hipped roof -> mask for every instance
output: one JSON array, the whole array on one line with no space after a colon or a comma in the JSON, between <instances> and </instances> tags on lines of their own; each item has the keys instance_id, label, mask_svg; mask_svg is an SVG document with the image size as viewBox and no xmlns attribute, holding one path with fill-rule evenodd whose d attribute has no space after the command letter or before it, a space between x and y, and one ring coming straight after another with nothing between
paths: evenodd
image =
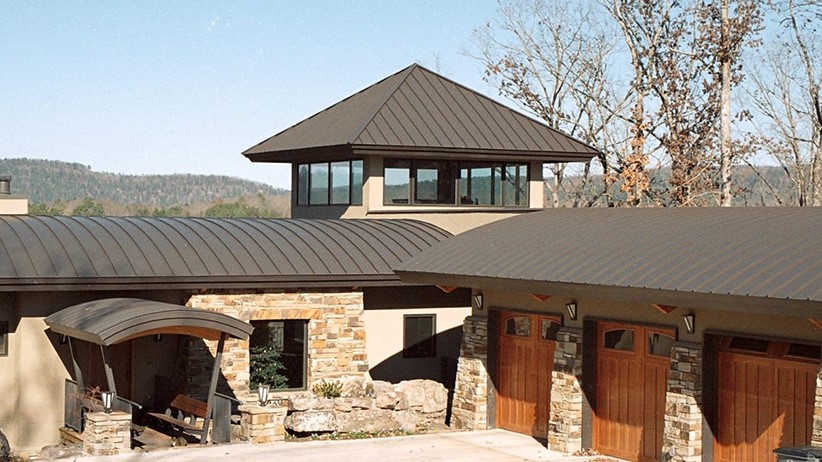
<instances>
[{"instance_id":1,"label":"hipped roof","mask_svg":"<svg viewBox=\"0 0 822 462\"><path fill-rule=\"evenodd\" d=\"M411 220L368 220L234 219L196 218L0 216L0 262L0 291L19 290L53 290L135 288L173 289L325 287L401 284L391 268L432 245L451 236L448 232L427 223Z\"/></svg>"},{"instance_id":2,"label":"hipped roof","mask_svg":"<svg viewBox=\"0 0 822 462\"><path fill-rule=\"evenodd\" d=\"M771 310L779 306L791 310L798 306L787 301L814 306L817 315L822 315L822 208L750 208L553 209L503 220L463 233L437 245L395 268L404 281L411 282L522 291L531 293L619 298L680 306L748 309L756 302ZM724 299L719 303L715 296L741 297L736 300ZM783 313L808 316L806 311Z\"/></svg>"},{"instance_id":3,"label":"hipped roof","mask_svg":"<svg viewBox=\"0 0 822 462\"><path fill-rule=\"evenodd\" d=\"M462 159L569 161L587 161L597 153L593 148L419 65L413 64L250 148L242 153L254 162L289 162L348 157L376 152L387 156L411 152L417 157L443 157L457 155Z\"/></svg>"}]
</instances>

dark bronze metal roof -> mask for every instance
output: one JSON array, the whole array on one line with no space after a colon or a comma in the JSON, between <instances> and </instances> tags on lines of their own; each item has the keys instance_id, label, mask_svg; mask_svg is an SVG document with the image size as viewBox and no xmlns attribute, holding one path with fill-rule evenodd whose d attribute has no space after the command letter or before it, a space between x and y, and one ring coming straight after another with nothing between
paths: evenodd
<instances>
[{"instance_id":1,"label":"dark bronze metal roof","mask_svg":"<svg viewBox=\"0 0 822 462\"><path fill-rule=\"evenodd\" d=\"M451 236L448 232L427 223L411 220L328 220L95 217L0 216L0 283L0 290L51 290L81 286L91 288L254 288L396 284L400 280L390 269L432 245Z\"/></svg>"},{"instance_id":2,"label":"dark bronze metal roof","mask_svg":"<svg viewBox=\"0 0 822 462\"><path fill-rule=\"evenodd\" d=\"M249 323L221 313L166 303L133 298L112 298L92 301L68 307L47 317L45 321L52 331L75 338L106 346L139 337L158 334L176 334L189 335L212 340L218 340L221 332L240 339L247 339L254 329Z\"/></svg>"},{"instance_id":3,"label":"dark bronze metal roof","mask_svg":"<svg viewBox=\"0 0 822 462\"><path fill-rule=\"evenodd\" d=\"M608 287L637 289L629 295L641 298L650 293L659 302L675 293L688 295L692 302L706 294L764 298L768 300L792 300L822 302L822 208L779 208L554 209L503 220L463 233L437 245L395 268L404 281L476 287L490 286L542 293L574 293L584 286L596 286L603 294Z\"/></svg>"},{"instance_id":4,"label":"dark bronze metal roof","mask_svg":"<svg viewBox=\"0 0 822 462\"><path fill-rule=\"evenodd\" d=\"M458 156L463 159L480 158L556 161L588 161L597 152L587 145L429 70L414 64L386 78L252 147L242 153L252 161L273 162L292 162L331 157L348 157L378 151L382 154L411 151L418 157L441 157Z\"/></svg>"}]
</instances>

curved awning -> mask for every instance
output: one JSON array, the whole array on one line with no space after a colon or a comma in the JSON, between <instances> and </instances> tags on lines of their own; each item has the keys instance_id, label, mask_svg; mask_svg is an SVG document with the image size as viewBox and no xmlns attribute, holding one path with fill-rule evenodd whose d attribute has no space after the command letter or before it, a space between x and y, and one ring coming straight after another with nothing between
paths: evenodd
<instances>
[{"instance_id":1,"label":"curved awning","mask_svg":"<svg viewBox=\"0 0 822 462\"><path fill-rule=\"evenodd\" d=\"M248 323L233 317L220 313L178 305L134 298L111 298L92 301L68 307L47 317L45 323L56 333L98 344L108 346L139 337L160 334L175 334L188 335L211 340L219 340L221 333L240 339L248 339L254 328Z\"/></svg>"}]
</instances>

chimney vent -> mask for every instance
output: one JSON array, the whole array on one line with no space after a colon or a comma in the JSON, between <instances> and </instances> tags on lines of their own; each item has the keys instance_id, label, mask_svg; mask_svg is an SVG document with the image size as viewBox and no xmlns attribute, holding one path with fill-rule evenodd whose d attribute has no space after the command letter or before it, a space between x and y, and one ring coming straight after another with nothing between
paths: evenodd
<instances>
[{"instance_id":1,"label":"chimney vent","mask_svg":"<svg viewBox=\"0 0 822 462\"><path fill-rule=\"evenodd\" d=\"M0 195L10 195L11 191L10 187L11 177L10 175L0 175Z\"/></svg>"}]
</instances>

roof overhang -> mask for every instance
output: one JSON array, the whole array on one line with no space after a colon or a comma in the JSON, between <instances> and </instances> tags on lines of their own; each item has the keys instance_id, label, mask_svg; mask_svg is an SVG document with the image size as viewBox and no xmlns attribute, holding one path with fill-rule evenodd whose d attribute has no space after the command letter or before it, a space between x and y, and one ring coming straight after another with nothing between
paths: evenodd
<instances>
[{"instance_id":1,"label":"roof overhang","mask_svg":"<svg viewBox=\"0 0 822 462\"><path fill-rule=\"evenodd\" d=\"M548 294L558 296L611 300L635 303L657 304L709 310L785 316L792 317L822 319L822 301L812 300L786 299L714 293L706 293L638 287L613 286L547 281L512 279L464 275L450 275L396 270L405 283L446 285L492 291Z\"/></svg>"},{"instance_id":2,"label":"roof overhang","mask_svg":"<svg viewBox=\"0 0 822 462\"><path fill-rule=\"evenodd\" d=\"M221 313L166 303L133 298L110 298L83 303L66 308L47 317L45 321L53 332L100 345L108 346L141 337L159 334L174 334L187 335L212 340L219 340L222 333L238 339L248 339L254 329L249 323Z\"/></svg>"},{"instance_id":3,"label":"roof overhang","mask_svg":"<svg viewBox=\"0 0 822 462\"><path fill-rule=\"evenodd\" d=\"M539 161L546 163L561 162L588 162L597 154L593 148L579 151L542 151L486 149L478 148L449 148L433 146L394 146L355 144L345 145L321 146L299 149L275 151L256 151L252 148L242 153L252 162L291 163L306 163L310 162L342 160L353 158L376 156L391 157L412 157L422 159L450 159L468 161L520 161L524 162Z\"/></svg>"}]
</instances>

